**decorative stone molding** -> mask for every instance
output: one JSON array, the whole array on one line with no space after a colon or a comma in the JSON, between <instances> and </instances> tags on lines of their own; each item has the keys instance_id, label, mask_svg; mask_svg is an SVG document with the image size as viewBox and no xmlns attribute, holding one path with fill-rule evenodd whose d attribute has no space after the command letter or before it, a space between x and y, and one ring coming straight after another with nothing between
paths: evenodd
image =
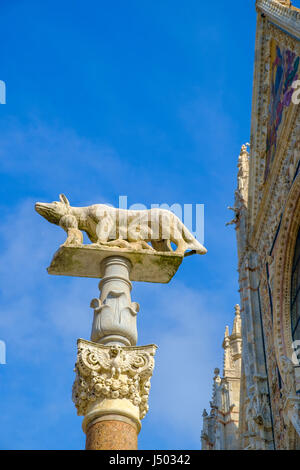
<instances>
[{"instance_id":1,"label":"decorative stone molding","mask_svg":"<svg viewBox=\"0 0 300 470\"><path fill-rule=\"evenodd\" d=\"M256 6L258 10L265 14L271 21L273 21L285 30L291 34L298 35L300 34L300 10L292 5L290 0L257 0Z\"/></svg>"},{"instance_id":2,"label":"decorative stone molding","mask_svg":"<svg viewBox=\"0 0 300 470\"><path fill-rule=\"evenodd\" d=\"M300 175L296 175L288 194L282 192L281 199L284 204L284 208L281 220L280 229L273 250L272 257L268 257L268 261L273 309L273 343L272 348L274 352L282 383L279 397L278 390L279 386L276 374L271 382L273 400L278 400L277 404L282 410L286 431L282 431L282 424L276 415L275 417L274 430L278 437L278 445L288 449L295 448L295 432L300 436L299 404L300 400L296 392L296 374L297 370L290 359L293 353L292 342L290 301L291 297L291 277L295 246L300 224ZM298 148L296 143L294 156L296 156L298 165ZM264 309L268 301L264 299ZM290 163L296 167L295 160Z\"/></svg>"},{"instance_id":3,"label":"decorative stone molding","mask_svg":"<svg viewBox=\"0 0 300 470\"><path fill-rule=\"evenodd\" d=\"M273 301L274 305L273 324L273 330L276 355L281 374L284 376L282 357L292 357L293 353L290 317L291 277L295 245L300 225L300 175L298 175L295 180L285 204L285 209L282 217L281 226L276 245L274 284L274 292Z\"/></svg>"},{"instance_id":4,"label":"decorative stone molding","mask_svg":"<svg viewBox=\"0 0 300 470\"><path fill-rule=\"evenodd\" d=\"M272 427L271 422L269 402L269 397L267 393L261 392L258 391L256 386L253 384L248 393L245 403L245 415L246 431L242 437L244 442L248 443L243 447L248 450L260 450L269 449L272 440L269 436Z\"/></svg>"},{"instance_id":5,"label":"decorative stone molding","mask_svg":"<svg viewBox=\"0 0 300 470\"><path fill-rule=\"evenodd\" d=\"M285 149L285 158L281 158L280 162L274 162L274 164L278 163L278 169L274 168L274 172L272 175L272 185L268 185L268 192L266 192L260 215L255 226L255 231L251 243L256 245L259 254L263 257L270 251L276 232L278 228L287 197L294 180L300 157L299 144L300 120L300 114L298 120L298 124L295 128L290 139L289 143ZM274 176L275 172L277 176Z\"/></svg>"},{"instance_id":6,"label":"decorative stone molding","mask_svg":"<svg viewBox=\"0 0 300 470\"><path fill-rule=\"evenodd\" d=\"M291 0L277 0L280 4L284 6L291 7L292 5L292 4Z\"/></svg>"},{"instance_id":7,"label":"decorative stone molding","mask_svg":"<svg viewBox=\"0 0 300 470\"><path fill-rule=\"evenodd\" d=\"M136 425L139 431L141 426L140 421L146 414L148 410L148 400L150 388L150 381L154 366L154 357L157 347L153 345L138 347L105 346L79 339L77 361L75 367L76 376L73 388L72 396L79 416L85 416L83 423L84 432L90 424L104 415L114 415L128 418Z\"/></svg>"},{"instance_id":8,"label":"decorative stone molding","mask_svg":"<svg viewBox=\"0 0 300 470\"><path fill-rule=\"evenodd\" d=\"M280 46L282 53L300 55L300 10L293 8L289 1L257 0L256 4L258 9L251 128L248 188L248 196L245 204L240 192L244 185L240 183L240 168L234 208L238 247L241 305L243 328L243 347L240 413L240 435L242 448L255 449L291 449L299 446L299 439L291 437L299 425L298 397L295 393L297 373L291 364L288 375L284 362L283 356L291 357L290 292L291 271L295 244L300 222L300 184L298 180L300 153L300 108L287 99L277 131L276 152L267 159L267 138L270 134L270 113L271 83L276 46ZM229 368L231 360L228 353L227 362ZM286 442L286 433L291 435Z\"/></svg>"},{"instance_id":9,"label":"decorative stone molding","mask_svg":"<svg viewBox=\"0 0 300 470\"><path fill-rule=\"evenodd\" d=\"M282 394L284 398L284 401L290 397L292 396L292 397L296 396L295 370L294 366L292 362L288 357L282 356L281 359L282 368L284 383Z\"/></svg>"},{"instance_id":10,"label":"decorative stone molding","mask_svg":"<svg viewBox=\"0 0 300 470\"><path fill-rule=\"evenodd\" d=\"M281 124L280 137L276 154L276 160L272 165L272 177L265 182L263 177L265 170L266 142L270 97L270 88L271 72L270 61L271 39L300 56L300 41L295 38L300 36L300 31L294 37L287 34L275 25L269 22L268 15L264 18L258 17L258 24L256 46L256 56L255 83L253 93L253 105L251 139L251 157L250 174L251 186L249 192L249 226L253 228L253 238L251 242L253 246L257 246L262 237L261 232L266 226L270 227L270 221L266 220L267 215L272 210L275 198L274 193L278 193L278 175L282 173L282 165L285 160L291 160L294 140L297 136L296 128L300 125L299 106L290 106L289 112L286 121ZM257 2L258 7L270 5L280 9L289 16L296 13L274 1L266 0ZM300 11L299 10L297 23L299 28ZM273 232L273 223L270 231ZM294 136L290 135L292 129Z\"/></svg>"},{"instance_id":11,"label":"decorative stone molding","mask_svg":"<svg viewBox=\"0 0 300 470\"><path fill-rule=\"evenodd\" d=\"M286 357L282 357L281 360L282 368L284 375L284 382L282 392L284 407L285 424L288 428L292 425L294 429L300 438L300 397L296 393L295 371L295 367L290 359ZM292 432L289 432L289 436L291 436Z\"/></svg>"},{"instance_id":12,"label":"decorative stone molding","mask_svg":"<svg viewBox=\"0 0 300 470\"><path fill-rule=\"evenodd\" d=\"M259 299L261 295L261 287L265 280L263 267L260 256L252 249L243 253L239 273L239 281L242 304L241 312L242 320L243 347L242 350L242 370L239 432L240 436L240 446L244 449L274 449L272 430L272 418L270 406L270 397L268 384L267 371L265 367L263 352L263 334L260 328L260 313Z\"/></svg>"},{"instance_id":13,"label":"decorative stone molding","mask_svg":"<svg viewBox=\"0 0 300 470\"><path fill-rule=\"evenodd\" d=\"M300 438L300 398L297 396L293 396L286 399L284 410L285 412L285 422L286 426L290 426L292 425L295 431L298 435Z\"/></svg>"},{"instance_id":14,"label":"decorative stone molding","mask_svg":"<svg viewBox=\"0 0 300 470\"><path fill-rule=\"evenodd\" d=\"M91 306L94 310L94 316L92 328L91 341L109 345L117 343L127 346L134 346L137 341L137 330L136 319L139 308L139 304L131 301L131 293L132 285L129 278L131 267L131 263L128 259L118 256L112 256L104 259L102 263L104 275L99 284L99 288L101 292L101 296L92 300Z\"/></svg>"},{"instance_id":15,"label":"decorative stone molding","mask_svg":"<svg viewBox=\"0 0 300 470\"><path fill-rule=\"evenodd\" d=\"M300 138L298 138L295 142L293 149L291 158L289 162L288 169L289 185L291 186L295 177L298 164L300 160ZM300 130L299 128L299 132L300 134Z\"/></svg>"}]
</instances>

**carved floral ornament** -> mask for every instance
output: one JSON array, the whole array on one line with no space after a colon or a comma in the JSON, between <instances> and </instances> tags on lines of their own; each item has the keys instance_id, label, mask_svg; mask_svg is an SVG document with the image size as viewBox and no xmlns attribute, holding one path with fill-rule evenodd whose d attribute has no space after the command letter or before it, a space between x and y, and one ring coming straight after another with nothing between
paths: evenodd
<instances>
[{"instance_id":1,"label":"carved floral ornament","mask_svg":"<svg viewBox=\"0 0 300 470\"><path fill-rule=\"evenodd\" d=\"M300 126L300 113L299 115L298 122L293 133L287 150L285 154L285 158L282 158L280 164L280 170L269 189L266 202L263 208L262 216L259 223L256 228L256 233L255 237L252 241L252 244L256 246L261 258L262 258L268 250L269 252L272 245L288 195L290 189L294 179L300 156L299 146L300 144L299 138Z\"/></svg>"},{"instance_id":2,"label":"carved floral ornament","mask_svg":"<svg viewBox=\"0 0 300 470\"><path fill-rule=\"evenodd\" d=\"M105 346L80 339L78 342L78 352L77 361L75 366L76 378L73 387L73 392L72 397L79 415L85 416L89 410L90 406L103 399L128 399L134 406L139 408L139 415L140 419L144 418L148 410L148 400L150 388L150 379L152 375L154 366L154 357L157 347L153 345L138 347Z\"/></svg>"}]
</instances>

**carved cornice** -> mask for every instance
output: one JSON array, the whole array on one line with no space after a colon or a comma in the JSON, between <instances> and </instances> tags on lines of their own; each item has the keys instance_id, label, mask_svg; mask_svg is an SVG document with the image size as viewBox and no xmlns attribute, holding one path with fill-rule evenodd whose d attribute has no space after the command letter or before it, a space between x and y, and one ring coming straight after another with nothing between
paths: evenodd
<instances>
[{"instance_id":1,"label":"carved cornice","mask_svg":"<svg viewBox=\"0 0 300 470\"><path fill-rule=\"evenodd\" d=\"M150 388L150 379L152 375L154 366L154 357L157 347L153 345L137 347L106 346L81 339L79 339L77 361L75 367L76 376L74 384L72 397L79 415L86 417L84 428L93 420L107 414L117 414L129 417L140 427L139 420L145 417L148 410L148 400Z\"/></svg>"},{"instance_id":2,"label":"carved cornice","mask_svg":"<svg viewBox=\"0 0 300 470\"><path fill-rule=\"evenodd\" d=\"M257 0L256 6L258 10L266 15L270 20L275 22L279 26L293 35L300 38L300 9L293 7L289 7L288 4L284 5L280 2L276 0Z\"/></svg>"}]
</instances>

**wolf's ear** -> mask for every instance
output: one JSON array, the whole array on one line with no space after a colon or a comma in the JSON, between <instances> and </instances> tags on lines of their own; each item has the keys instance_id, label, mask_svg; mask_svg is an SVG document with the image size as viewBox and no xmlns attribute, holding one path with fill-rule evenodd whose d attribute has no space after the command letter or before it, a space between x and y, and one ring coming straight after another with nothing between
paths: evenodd
<instances>
[{"instance_id":1,"label":"wolf's ear","mask_svg":"<svg viewBox=\"0 0 300 470\"><path fill-rule=\"evenodd\" d=\"M67 198L64 194L60 194L59 197L60 201L67 206L70 206L70 204Z\"/></svg>"}]
</instances>

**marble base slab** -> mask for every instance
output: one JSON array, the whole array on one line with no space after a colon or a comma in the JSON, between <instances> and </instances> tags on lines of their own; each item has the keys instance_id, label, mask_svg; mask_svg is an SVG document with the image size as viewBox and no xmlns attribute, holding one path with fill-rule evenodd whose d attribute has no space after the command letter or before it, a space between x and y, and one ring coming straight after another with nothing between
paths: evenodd
<instances>
[{"instance_id":1,"label":"marble base slab","mask_svg":"<svg viewBox=\"0 0 300 470\"><path fill-rule=\"evenodd\" d=\"M106 258L112 256L121 256L126 258L131 262L132 266L130 273L130 280L135 281L157 283L168 283L176 273L183 259L184 255L179 255L174 252L160 252L144 250L138 251L125 249L91 245L82 245L80 246L61 246L55 254L50 265L47 270L49 274L81 277L98 278L102 278L104 274L103 272L102 261Z\"/></svg>"}]
</instances>

